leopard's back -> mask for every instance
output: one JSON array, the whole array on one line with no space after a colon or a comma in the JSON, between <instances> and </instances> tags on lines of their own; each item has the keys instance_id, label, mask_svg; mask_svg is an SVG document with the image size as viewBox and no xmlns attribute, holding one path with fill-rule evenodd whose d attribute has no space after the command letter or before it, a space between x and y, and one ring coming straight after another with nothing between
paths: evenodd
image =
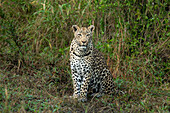
<instances>
[{"instance_id":1,"label":"leopard's back","mask_svg":"<svg viewBox=\"0 0 170 113\"><path fill-rule=\"evenodd\" d=\"M94 93L99 93L100 91L101 89L102 91L102 93L109 94L107 93L112 93L114 91L114 87L113 78L110 72L106 63L106 61L103 56L98 50L94 48L93 53L92 68L93 71L92 72L91 83L90 81L89 90L90 92L93 94ZM91 91L90 90L94 90L92 91ZM102 88L103 86L103 90Z\"/></svg>"}]
</instances>

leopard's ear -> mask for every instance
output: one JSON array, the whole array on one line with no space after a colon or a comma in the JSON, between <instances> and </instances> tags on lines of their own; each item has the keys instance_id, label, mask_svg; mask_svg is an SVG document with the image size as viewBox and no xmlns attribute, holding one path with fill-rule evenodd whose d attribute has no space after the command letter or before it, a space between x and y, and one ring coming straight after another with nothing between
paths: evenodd
<instances>
[{"instance_id":1,"label":"leopard's ear","mask_svg":"<svg viewBox=\"0 0 170 113\"><path fill-rule=\"evenodd\" d=\"M92 32L93 32L95 28L95 26L94 25L91 25L87 28Z\"/></svg>"},{"instance_id":2,"label":"leopard's ear","mask_svg":"<svg viewBox=\"0 0 170 113\"><path fill-rule=\"evenodd\" d=\"M72 26L73 32L75 32L80 29L77 25L74 25Z\"/></svg>"}]
</instances>

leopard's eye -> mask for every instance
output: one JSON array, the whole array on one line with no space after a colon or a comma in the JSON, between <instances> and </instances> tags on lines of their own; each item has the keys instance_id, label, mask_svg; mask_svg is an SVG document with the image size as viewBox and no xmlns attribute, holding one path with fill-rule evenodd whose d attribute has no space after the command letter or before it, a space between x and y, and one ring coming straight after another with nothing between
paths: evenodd
<instances>
[{"instance_id":1,"label":"leopard's eye","mask_svg":"<svg viewBox=\"0 0 170 113\"><path fill-rule=\"evenodd\" d=\"M87 37L91 35L89 34L86 35Z\"/></svg>"},{"instance_id":2,"label":"leopard's eye","mask_svg":"<svg viewBox=\"0 0 170 113\"><path fill-rule=\"evenodd\" d=\"M78 36L83 36L80 34L78 34Z\"/></svg>"}]
</instances>

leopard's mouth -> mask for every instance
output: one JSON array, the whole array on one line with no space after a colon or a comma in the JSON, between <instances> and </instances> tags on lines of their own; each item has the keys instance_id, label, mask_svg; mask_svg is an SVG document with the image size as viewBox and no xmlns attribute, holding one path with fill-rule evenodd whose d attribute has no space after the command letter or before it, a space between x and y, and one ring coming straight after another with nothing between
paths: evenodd
<instances>
[{"instance_id":1,"label":"leopard's mouth","mask_svg":"<svg viewBox=\"0 0 170 113\"><path fill-rule=\"evenodd\" d=\"M88 46L83 45L81 46L79 46L79 50L82 51L86 51L87 47Z\"/></svg>"}]
</instances>

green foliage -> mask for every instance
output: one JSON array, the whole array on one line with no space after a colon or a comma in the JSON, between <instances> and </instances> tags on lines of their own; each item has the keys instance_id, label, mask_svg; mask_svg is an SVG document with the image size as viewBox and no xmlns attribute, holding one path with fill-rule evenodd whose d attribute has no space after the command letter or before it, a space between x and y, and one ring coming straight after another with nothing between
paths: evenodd
<instances>
[{"instance_id":1,"label":"green foliage","mask_svg":"<svg viewBox=\"0 0 170 113\"><path fill-rule=\"evenodd\" d=\"M56 112L76 112L76 110L84 112L93 112L97 111L106 112L164 112L168 111L168 99L167 97L169 73L169 47L170 43L169 39L170 35L169 31L169 7L168 0L150 0L146 1L126 0L119 0L115 1L111 0L89 0L85 1L77 0L8 0L2 0L0 6L0 63L0 111L7 112L18 112L22 111L35 112L51 112L49 111ZM95 25L94 42L95 47L101 51L107 59L107 63L114 77L117 88L122 88L123 86L127 89L129 94L122 97L104 97L100 99L94 99L88 104L79 104L75 102L71 102L62 96L72 94L72 89L69 64L69 48L73 35L71 28L74 24L81 26Z\"/></svg>"}]
</instances>

